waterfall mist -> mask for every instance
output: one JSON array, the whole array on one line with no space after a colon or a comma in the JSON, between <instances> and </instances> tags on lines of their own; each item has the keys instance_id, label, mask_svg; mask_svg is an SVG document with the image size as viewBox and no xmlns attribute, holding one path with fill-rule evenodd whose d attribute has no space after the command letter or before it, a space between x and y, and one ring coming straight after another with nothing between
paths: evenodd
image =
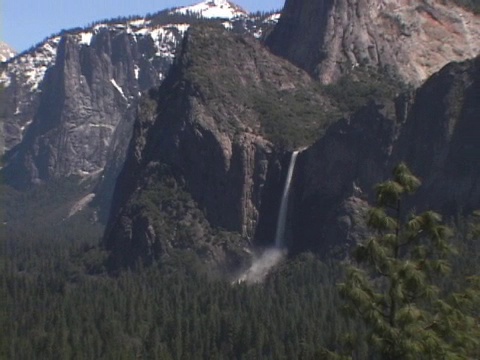
<instances>
[{"instance_id":1,"label":"waterfall mist","mask_svg":"<svg viewBox=\"0 0 480 360\"><path fill-rule=\"evenodd\" d=\"M252 264L246 271L239 276L235 283L245 282L250 284L262 282L268 274L271 268L278 264L286 255L286 250L275 248L268 248L259 256L254 257Z\"/></svg>"}]
</instances>

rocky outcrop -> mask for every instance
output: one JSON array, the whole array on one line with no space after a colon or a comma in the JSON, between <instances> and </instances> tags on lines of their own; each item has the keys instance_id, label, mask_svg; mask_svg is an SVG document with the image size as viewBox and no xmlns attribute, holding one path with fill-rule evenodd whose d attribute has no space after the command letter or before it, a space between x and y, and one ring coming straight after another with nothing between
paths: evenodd
<instances>
[{"instance_id":1,"label":"rocky outcrop","mask_svg":"<svg viewBox=\"0 0 480 360\"><path fill-rule=\"evenodd\" d=\"M478 60L451 64L427 81L419 90L404 93L393 101L373 101L350 116L330 125L322 136L318 130L327 124L328 114L337 114L319 86L301 71L276 58L248 38L229 36L223 29L199 26L188 33L176 63L164 84L142 105L137 121L126 164L116 186L114 202L104 241L117 265L129 264L139 258L150 261L177 248L197 249L216 261L226 260L226 244L244 248L252 243L264 245L272 244L283 179L288 160L284 152L307 145L313 132L318 140L299 155L293 186L287 242L291 251L313 250L320 253L342 250L368 235L364 222L366 208L373 200L373 186L390 176L391 169L400 161L406 161L423 180L424 187L412 201L417 210L431 207L450 215L480 206L474 155L478 150L468 137L474 138L478 66ZM219 229L225 230L228 240L217 242ZM473 165L469 168L461 161L469 154ZM169 207L173 203L182 204L175 212Z\"/></svg>"},{"instance_id":2,"label":"rocky outcrop","mask_svg":"<svg viewBox=\"0 0 480 360\"><path fill-rule=\"evenodd\" d=\"M126 162L117 182L112 209L105 237L106 246L110 249L117 264L126 264L139 258L149 261L177 248L196 248L205 246L215 259L219 259L218 231L222 230L237 237L240 248L245 248L253 239L266 186L271 172L278 176L279 172L272 169L272 164L279 164L276 142L277 134L269 128L269 122L264 119L265 104L259 100L259 95L269 93L269 102L280 108L291 106L293 113L284 115L300 117L296 112L306 110L294 102L281 105L286 99L305 98L316 104L311 110L314 115L316 108L330 106L317 91L314 83L306 74L284 61L271 55L253 38L233 35L219 26L199 25L189 30L184 40L181 52L166 80L157 92L152 92L150 100L145 100L136 123ZM308 125L311 131L321 126L317 117L307 117L296 124L300 128ZM168 209L173 204L182 203L181 197L184 203L174 213ZM180 240L180 232L191 232L189 240ZM148 211L149 204L153 202L156 211ZM184 230L180 231L176 224L186 225Z\"/></svg>"},{"instance_id":3,"label":"rocky outcrop","mask_svg":"<svg viewBox=\"0 0 480 360\"><path fill-rule=\"evenodd\" d=\"M449 62L463 60L474 57L480 53L480 16L471 13L449 2L422 0L287 0L278 25L268 39L268 43L273 52L286 58L306 70L324 83L332 83L342 75L359 66L371 66L396 76L407 83L418 85Z\"/></svg>"},{"instance_id":4,"label":"rocky outcrop","mask_svg":"<svg viewBox=\"0 0 480 360\"><path fill-rule=\"evenodd\" d=\"M295 185L295 229L291 247L296 251L311 249L324 253L340 246L351 244L365 236L366 232L362 226L364 219L363 215L368 203L374 203L373 188L375 184L390 177L392 168L403 160L421 179L423 184L415 196L409 199L409 205L417 211L432 209L439 211L447 217L470 213L480 207L480 146L476 140L480 135L479 107L480 81L480 57L466 62L450 64L429 79L415 93L407 94L390 104L370 104L349 118L330 127L325 136L300 155Z\"/></svg>"},{"instance_id":5,"label":"rocky outcrop","mask_svg":"<svg viewBox=\"0 0 480 360\"><path fill-rule=\"evenodd\" d=\"M8 173L24 177L11 180L17 184L26 185L30 183L55 177L76 174L91 174L102 170L107 158L108 150L115 129L120 122L132 120L132 114L128 112L129 103L138 96L138 84L135 78L132 49L127 34L112 37L109 32L98 36L98 42L89 47L79 48L73 37L67 36L63 37L59 44L56 65L47 72L42 84L42 97L33 123L27 130L23 141L8 158L13 160L6 169L12 168ZM112 56L116 52L121 53L123 57L116 59Z\"/></svg>"},{"instance_id":6,"label":"rocky outcrop","mask_svg":"<svg viewBox=\"0 0 480 360\"><path fill-rule=\"evenodd\" d=\"M155 57L156 45L151 37L137 37L120 27L97 27L93 34L85 33L66 34L56 39L49 40L31 53L24 54L8 63L5 77L8 81L4 96L6 102L5 137L7 166L5 172L11 184L20 187L54 178L76 175L83 176L96 174L102 171L111 153L123 151L115 148L123 143L117 139L130 138L134 115L135 104L142 92L160 83L162 75L171 64L172 57ZM30 78L26 72L21 71L18 64L25 60L33 62ZM44 68L35 65L43 55ZM182 34L176 29L171 29L180 40ZM49 57L45 56L46 49L50 49ZM174 50L175 41L169 47Z\"/></svg>"}]
</instances>

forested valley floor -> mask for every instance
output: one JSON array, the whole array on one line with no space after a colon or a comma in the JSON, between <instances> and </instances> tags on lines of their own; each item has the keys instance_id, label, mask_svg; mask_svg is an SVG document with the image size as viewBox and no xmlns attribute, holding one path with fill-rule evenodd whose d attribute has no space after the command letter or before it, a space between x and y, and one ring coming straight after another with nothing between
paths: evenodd
<instances>
[{"instance_id":1,"label":"forested valley floor","mask_svg":"<svg viewBox=\"0 0 480 360\"><path fill-rule=\"evenodd\" d=\"M361 340L366 330L343 315L336 285L342 278L342 265L334 262L324 263L312 254L303 254L284 262L261 285L234 284L219 275L206 271L194 255L180 252L159 265L123 271L115 275L108 274L104 266L106 255L98 246L98 239L85 239L81 234L66 241L55 236L32 239L8 237L3 232L1 241L0 272L0 359L283 359L312 359L320 357L324 349L342 353L347 343L353 343L358 360L370 358L368 346ZM450 286L455 286L454 279L464 272L478 271L478 247L476 243L470 242L463 245L463 254L471 254L465 258L457 257ZM354 338L344 336L349 333L357 334Z\"/></svg>"}]
</instances>

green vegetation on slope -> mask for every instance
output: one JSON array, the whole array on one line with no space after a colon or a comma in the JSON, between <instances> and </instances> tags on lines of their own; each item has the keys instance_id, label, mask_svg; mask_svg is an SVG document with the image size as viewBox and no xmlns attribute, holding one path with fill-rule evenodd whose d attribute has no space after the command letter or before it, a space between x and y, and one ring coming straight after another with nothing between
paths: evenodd
<instances>
[{"instance_id":1,"label":"green vegetation on slope","mask_svg":"<svg viewBox=\"0 0 480 360\"><path fill-rule=\"evenodd\" d=\"M378 70L367 67L357 67L350 73L341 77L336 83L325 86L326 93L333 98L337 105L343 112L350 113L355 112L370 101L390 101L400 94L400 92L407 90L407 87L397 79L386 73Z\"/></svg>"},{"instance_id":2,"label":"green vegetation on slope","mask_svg":"<svg viewBox=\"0 0 480 360\"><path fill-rule=\"evenodd\" d=\"M221 129L231 132L242 131L247 127L264 136L282 148L296 148L310 144L320 136L327 125L338 119L340 112L331 103L329 96L321 85L309 78L308 75L285 61L270 54L253 39L234 35L222 28L204 24L191 29L185 41L182 56L179 60L184 69L184 79L193 87L193 91L212 112Z\"/></svg>"},{"instance_id":3,"label":"green vegetation on slope","mask_svg":"<svg viewBox=\"0 0 480 360\"><path fill-rule=\"evenodd\" d=\"M144 258L144 262L149 264L176 249L190 250L200 256L204 262L212 261L212 252L215 246L223 248L234 259L245 255L241 245L243 245L241 235L235 232L229 232L211 227L205 216L191 196L179 182L175 179L169 166L157 163L150 163L148 169L148 173L143 176L149 181L134 193L127 204L128 216L133 223L141 223L143 228L149 227L144 222L150 224L154 235L153 244L149 244L153 251L147 251L138 255ZM112 267L132 265L132 261L139 261L131 253L122 248L113 248ZM148 259L144 256L148 252Z\"/></svg>"}]
</instances>

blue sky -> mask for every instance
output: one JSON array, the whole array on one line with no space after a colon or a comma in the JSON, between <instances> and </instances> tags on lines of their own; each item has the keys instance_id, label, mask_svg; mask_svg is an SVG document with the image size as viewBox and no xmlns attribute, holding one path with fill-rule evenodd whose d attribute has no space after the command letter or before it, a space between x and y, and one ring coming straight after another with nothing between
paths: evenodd
<instances>
[{"instance_id":1,"label":"blue sky","mask_svg":"<svg viewBox=\"0 0 480 360\"><path fill-rule=\"evenodd\" d=\"M200 2L202 0L0 0L0 39L6 42L15 49L20 52L27 49L50 35L64 29L85 26L94 21L120 16L137 15L143 16L147 13L153 13L171 7L189 5ZM284 0L237 0L233 2L250 11L280 9L284 6Z\"/></svg>"}]
</instances>

